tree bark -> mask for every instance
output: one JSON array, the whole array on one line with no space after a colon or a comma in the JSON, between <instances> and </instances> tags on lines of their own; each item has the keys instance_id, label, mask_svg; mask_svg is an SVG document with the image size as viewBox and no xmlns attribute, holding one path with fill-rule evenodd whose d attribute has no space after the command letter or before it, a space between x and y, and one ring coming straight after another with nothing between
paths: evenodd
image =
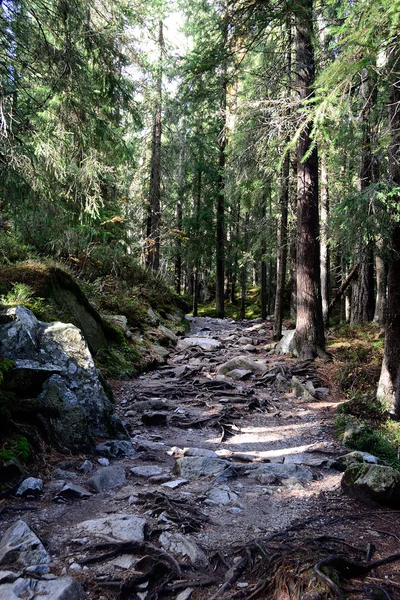
<instances>
[{"instance_id":1,"label":"tree bark","mask_svg":"<svg viewBox=\"0 0 400 600\"><path fill-rule=\"evenodd\" d=\"M358 277L353 286L351 320L351 324L367 322L373 320L375 299L374 294L374 256L372 243L361 240L358 245L358 259L360 266ZM362 192L374 182L374 159L372 150L373 140L373 129L371 113L376 103L376 85L371 73L367 69L363 69L361 76L360 94L363 105L361 116L362 140L362 146L360 158L359 191Z\"/></svg>"},{"instance_id":2,"label":"tree bark","mask_svg":"<svg viewBox=\"0 0 400 600\"><path fill-rule=\"evenodd\" d=\"M384 325L385 321L386 307L386 303L387 295L386 297L387 281L387 264L379 254L377 254L375 260L376 282L377 287L376 300L375 307L374 322L380 325ZM380 248L378 244L377 249L379 253Z\"/></svg>"},{"instance_id":3,"label":"tree bark","mask_svg":"<svg viewBox=\"0 0 400 600\"><path fill-rule=\"evenodd\" d=\"M248 240L249 216L249 212L246 212L245 216L244 233L243 255L243 259L241 271L241 296L240 317L243 321L245 319L246 305L246 294L247 272L247 262Z\"/></svg>"},{"instance_id":4,"label":"tree bark","mask_svg":"<svg viewBox=\"0 0 400 600\"><path fill-rule=\"evenodd\" d=\"M296 331L294 340L297 353L302 358L312 358L324 352L325 344L320 285L319 215L318 204L318 161L317 150L311 139L312 123L308 121L303 127L297 147L297 181L298 185L297 232L297 310ZM312 87L314 80L314 55L312 42L313 32L313 0L299 0L296 7L296 87L302 103L313 96Z\"/></svg>"},{"instance_id":5,"label":"tree bark","mask_svg":"<svg viewBox=\"0 0 400 600\"><path fill-rule=\"evenodd\" d=\"M330 255L328 243L328 225L329 205L328 186L326 162L326 156L324 152L321 156L321 209L321 266L321 292L322 308L324 324L326 326L328 325L329 315L328 309L329 305L330 287Z\"/></svg>"},{"instance_id":6,"label":"tree bark","mask_svg":"<svg viewBox=\"0 0 400 600\"><path fill-rule=\"evenodd\" d=\"M262 209L262 219L263 225L262 229L261 262L261 318L266 321L267 315L267 276L266 251L266 221L267 205L266 207L267 200L266 195L264 195Z\"/></svg>"},{"instance_id":7,"label":"tree bark","mask_svg":"<svg viewBox=\"0 0 400 600\"><path fill-rule=\"evenodd\" d=\"M217 182L218 191L217 196L216 219L216 312L218 318L225 318L224 291L225 257L225 175L226 149L226 110L227 88L226 76L224 72L222 86L221 117L221 129L219 137L218 181Z\"/></svg>"},{"instance_id":8,"label":"tree bark","mask_svg":"<svg viewBox=\"0 0 400 600\"><path fill-rule=\"evenodd\" d=\"M396 219L394 223L391 239L391 255L388 264L388 286L385 348L380 380L378 386L378 397L393 411L396 416L400 418L400 289L399 285L400 277L400 224ZM388 67L392 82L389 101L389 123L391 139L389 149L389 172L394 185L400 186L400 81L399 77L400 57L400 50L395 41L388 54Z\"/></svg>"},{"instance_id":9,"label":"tree bark","mask_svg":"<svg viewBox=\"0 0 400 600\"><path fill-rule=\"evenodd\" d=\"M287 151L282 168L282 173L280 195L280 216L278 232L278 238L277 259L276 263L277 275L275 301L275 308L273 332L273 340L280 340L282 336L282 327L284 303L285 282L286 276L287 250L287 231L288 213L289 191L290 157Z\"/></svg>"},{"instance_id":10,"label":"tree bark","mask_svg":"<svg viewBox=\"0 0 400 600\"><path fill-rule=\"evenodd\" d=\"M160 262L160 230L161 208L161 155L162 121L161 115L162 107L162 68L164 41L163 34L163 22L160 20L158 38L159 60L156 86L157 96L153 123L152 140L151 165L149 195L148 215L147 224L147 264L154 270L158 270Z\"/></svg>"}]
</instances>

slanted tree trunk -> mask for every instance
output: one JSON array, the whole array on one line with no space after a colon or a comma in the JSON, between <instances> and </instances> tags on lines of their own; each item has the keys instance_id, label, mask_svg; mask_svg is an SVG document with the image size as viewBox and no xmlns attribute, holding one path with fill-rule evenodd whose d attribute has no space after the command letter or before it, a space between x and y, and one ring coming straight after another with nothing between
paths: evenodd
<instances>
[{"instance_id":1,"label":"slanted tree trunk","mask_svg":"<svg viewBox=\"0 0 400 600\"><path fill-rule=\"evenodd\" d=\"M325 343L320 286L319 212L318 207L318 159L316 147L312 145L311 135L312 123L308 121L304 126L297 146L297 181L298 185L297 232L297 310L296 331L294 341L297 354L303 358L312 358L324 352ZM302 103L312 97L312 87L314 80L314 55L312 42L313 32L313 0L299 0L296 6L296 86Z\"/></svg>"},{"instance_id":2,"label":"slanted tree trunk","mask_svg":"<svg viewBox=\"0 0 400 600\"><path fill-rule=\"evenodd\" d=\"M391 255L388 264L388 284L385 347L384 356L378 390L378 397L384 401L397 417L400 417L400 288L399 284L400 278L400 222L394 221L391 239ZM400 186L400 80L399 76L400 62L400 48L394 44L388 54L388 65L391 75L392 83L389 101L389 123L391 139L389 150L389 172L394 185Z\"/></svg>"},{"instance_id":3,"label":"slanted tree trunk","mask_svg":"<svg viewBox=\"0 0 400 600\"><path fill-rule=\"evenodd\" d=\"M162 121L161 115L162 105L162 67L164 43L163 32L163 22L160 20L158 38L159 60L156 84L157 96L153 124L151 162L149 197L147 228L147 264L154 270L158 270L160 262L160 230L161 208L161 155Z\"/></svg>"}]
</instances>

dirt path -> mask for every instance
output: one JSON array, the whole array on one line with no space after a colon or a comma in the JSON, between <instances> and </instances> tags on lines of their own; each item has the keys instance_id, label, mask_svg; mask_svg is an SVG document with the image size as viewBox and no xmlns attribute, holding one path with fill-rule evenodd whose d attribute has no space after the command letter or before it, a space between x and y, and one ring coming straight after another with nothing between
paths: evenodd
<instances>
[{"instance_id":1,"label":"dirt path","mask_svg":"<svg viewBox=\"0 0 400 600\"><path fill-rule=\"evenodd\" d=\"M256 593L262 581L266 591L264 555L272 542L275 555L296 551L298 565L300 553L314 553L307 545L307 538L332 541L343 540L359 549L374 543L385 556L400 544L392 526L400 521L396 512L367 508L342 495L340 488L341 473L331 467L333 459L345 451L333 439L332 419L335 406L314 366L286 358L268 355L264 347L270 340L269 323L195 319L186 340L172 354L167 365L134 381L113 382L118 411L132 438L134 455L109 459L108 472L112 480L121 475L124 480L85 499L57 495L67 482L87 488L98 457L72 457L48 468L45 492L38 502L14 499L3 504L1 534L18 517L24 519L42 539L53 558L52 573L70 575L82 581L90 599L103 600L112 598L198 600L217 598L269 598L267 591ZM216 373L217 366L241 355L256 363L256 374L240 369L231 376ZM291 392L293 375L314 393L298 397ZM286 590L284 580L292 567L273 566L282 579L273 584ZM375 598L363 595L370 584L361 584L351 598ZM85 474L79 469L86 458L92 460ZM131 526L135 530L136 542L132 544ZM323 551L332 554L334 550L324 547ZM101 560L91 560L107 552ZM123 514L125 521L115 525ZM289 597L282 591L281 600Z\"/></svg>"}]
</instances>

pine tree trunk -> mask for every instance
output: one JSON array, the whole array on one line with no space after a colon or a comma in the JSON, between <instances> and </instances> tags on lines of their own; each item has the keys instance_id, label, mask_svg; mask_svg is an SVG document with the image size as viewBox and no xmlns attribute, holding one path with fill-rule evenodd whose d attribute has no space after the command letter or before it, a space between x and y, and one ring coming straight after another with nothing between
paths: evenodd
<instances>
[{"instance_id":1,"label":"pine tree trunk","mask_svg":"<svg viewBox=\"0 0 400 600\"><path fill-rule=\"evenodd\" d=\"M247 211L245 215L244 233L243 256L243 261L241 271L241 296L240 317L243 321L245 319L246 305L246 294L247 272L247 262L248 240L249 214Z\"/></svg>"},{"instance_id":2,"label":"pine tree trunk","mask_svg":"<svg viewBox=\"0 0 400 600\"><path fill-rule=\"evenodd\" d=\"M176 249L175 262L174 285L175 293L179 295L181 294L181 284L182 262L182 242L181 238L182 224L182 205L181 201L178 201L176 211Z\"/></svg>"},{"instance_id":3,"label":"pine tree trunk","mask_svg":"<svg viewBox=\"0 0 400 600\"><path fill-rule=\"evenodd\" d=\"M329 207L328 186L326 164L326 157L324 152L321 157L321 292L322 308L324 324L327 325L329 319L328 310L330 298L330 255L328 243L328 223Z\"/></svg>"},{"instance_id":4,"label":"pine tree trunk","mask_svg":"<svg viewBox=\"0 0 400 600\"><path fill-rule=\"evenodd\" d=\"M224 74L222 86L221 126L222 124L219 141L218 178L217 184L218 188L216 214L216 312L218 318L225 318L224 293L225 257L225 189L226 135L226 105L227 87L226 78Z\"/></svg>"},{"instance_id":5,"label":"pine tree trunk","mask_svg":"<svg viewBox=\"0 0 400 600\"><path fill-rule=\"evenodd\" d=\"M266 255L266 206L267 200L265 195L263 199L262 212L262 220L263 226L261 252L262 256L261 263L261 318L266 321L267 315L267 267L265 253Z\"/></svg>"},{"instance_id":6,"label":"pine tree trunk","mask_svg":"<svg viewBox=\"0 0 400 600\"><path fill-rule=\"evenodd\" d=\"M296 320L297 308L297 276L296 272L297 252L297 227L296 223L293 223L290 229L290 287L290 319L294 321ZM292 173L291 180L292 182L290 187L291 205L291 211L293 215L297 215L297 160L292 160L291 169Z\"/></svg>"},{"instance_id":7,"label":"pine tree trunk","mask_svg":"<svg viewBox=\"0 0 400 600\"><path fill-rule=\"evenodd\" d=\"M148 246L147 257L147 264L154 270L158 270L160 262L160 230L161 208L161 155L162 121L161 115L162 105L162 64L164 43L163 34L163 24L161 20L159 23L158 46L159 50L159 61L156 85L157 95L153 125L152 138L151 167L150 177L149 200L147 227L147 242Z\"/></svg>"},{"instance_id":8,"label":"pine tree trunk","mask_svg":"<svg viewBox=\"0 0 400 600\"><path fill-rule=\"evenodd\" d=\"M323 352L325 344L320 285L319 215L318 206L318 160L316 147L312 145L311 135L312 123L308 121L304 126L297 146L297 180L298 184L297 231L297 305L296 333L294 340L297 353L302 358L313 358L319 353ZM296 86L302 103L312 97L312 87L314 80L314 55L312 43L313 4L312 0L299 0L296 9Z\"/></svg>"},{"instance_id":9,"label":"pine tree trunk","mask_svg":"<svg viewBox=\"0 0 400 600\"><path fill-rule=\"evenodd\" d=\"M381 256L377 253L375 260L376 281L377 289L376 300L375 307L374 322L380 325L384 325L385 321L386 307L386 300L387 278L387 265ZM377 249L379 252L379 244Z\"/></svg>"},{"instance_id":10,"label":"pine tree trunk","mask_svg":"<svg viewBox=\"0 0 400 600\"><path fill-rule=\"evenodd\" d=\"M280 340L282 336L282 326L284 303L285 280L286 276L287 250L287 231L288 213L289 191L290 158L287 152L282 168L282 177L280 193L280 216L278 232L278 242L276 268L277 274L275 301L275 307L273 333L273 340Z\"/></svg>"},{"instance_id":11,"label":"pine tree trunk","mask_svg":"<svg viewBox=\"0 0 400 600\"><path fill-rule=\"evenodd\" d=\"M352 324L367 322L373 320L375 299L374 292L374 255L372 242L367 243L362 239L358 245L358 260L360 267L357 280L353 286L351 320ZM373 127L371 121L371 114L376 102L376 86L368 69L363 69L361 76L360 94L363 105L361 120L361 126L363 134L361 154L360 158L359 191L362 192L374 182L374 159L372 150L373 138Z\"/></svg>"},{"instance_id":12,"label":"pine tree trunk","mask_svg":"<svg viewBox=\"0 0 400 600\"><path fill-rule=\"evenodd\" d=\"M399 285L400 277L400 224L397 220L393 226L391 245L391 255L388 265L388 285L385 348L380 380L378 386L378 397L384 401L397 417L400 417L400 289ZM389 150L389 172L394 185L400 186L400 83L398 75L400 64L400 49L394 45L388 55L388 67L391 73L392 83L389 101L389 123L391 139Z\"/></svg>"}]
</instances>

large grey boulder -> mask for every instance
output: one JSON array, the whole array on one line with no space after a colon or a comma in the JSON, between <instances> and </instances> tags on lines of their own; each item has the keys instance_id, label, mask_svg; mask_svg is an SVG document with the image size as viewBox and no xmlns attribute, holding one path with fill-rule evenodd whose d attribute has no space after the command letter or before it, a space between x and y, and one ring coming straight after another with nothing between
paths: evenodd
<instances>
[{"instance_id":1,"label":"large grey boulder","mask_svg":"<svg viewBox=\"0 0 400 600\"><path fill-rule=\"evenodd\" d=\"M167 550L179 558L184 557L188 558L194 567L199 568L207 568L209 565L207 557L201 548L192 540L189 537L179 533L171 533L166 531L162 533L159 539L162 546Z\"/></svg>"},{"instance_id":2,"label":"large grey boulder","mask_svg":"<svg viewBox=\"0 0 400 600\"><path fill-rule=\"evenodd\" d=\"M264 372L266 368L265 364L259 361L252 360L247 356L241 355L231 359L225 363L222 364L217 367L217 373L224 375L230 372L238 369L250 371L255 374L260 374Z\"/></svg>"},{"instance_id":3,"label":"large grey boulder","mask_svg":"<svg viewBox=\"0 0 400 600\"><path fill-rule=\"evenodd\" d=\"M96 471L87 482L89 487L92 491L99 492L117 488L125 484L126 478L125 470L123 467L115 466L106 466Z\"/></svg>"},{"instance_id":4,"label":"large grey boulder","mask_svg":"<svg viewBox=\"0 0 400 600\"><path fill-rule=\"evenodd\" d=\"M272 483L277 480L292 478L295 478L299 481L311 481L313 478L313 474L311 470L301 465L295 464L263 463L259 464L254 464L246 467L246 474L252 476L262 483Z\"/></svg>"},{"instance_id":5,"label":"large grey boulder","mask_svg":"<svg viewBox=\"0 0 400 600\"><path fill-rule=\"evenodd\" d=\"M16 365L11 374L15 380L17 371L25 371L25 379L29 375L31 390L35 388L35 383L43 388L37 399L38 410L50 415L49 420L55 443L62 447L77 451L89 446L91 436L109 437L111 433L124 436L125 432L121 423L114 413L112 403L106 395L101 383L90 352L80 330L73 325L59 322L47 323L39 321L26 307L18 306L6 309L0 315L3 325L0 325L0 351L2 355L16 361Z\"/></svg>"},{"instance_id":6,"label":"large grey boulder","mask_svg":"<svg viewBox=\"0 0 400 600\"><path fill-rule=\"evenodd\" d=\"M217 476L223 473L231 464L219 458L199 456L185 456L178 459L176 465L178 473L182 478L193 479L200 477L204 477Z\"/></svg>"},{"instance_id":7,"label":"large grey boulder","mask_svg":"<svg viewBox=\"0 0 400 600\"><path fill-rule=\"evenodd\" d=\"M103 518L81 522L78 526L79 531L83 531L87 534L93 534L94 536L126 542L138 543L143 542L145 537L146 521L142 517L132 514L119 514L117 515L111 515Z\"/></svg>"},{"instance_id":8,"label":"large grey boulder","mask_svg":"<svg viewBox=\"0 0 400 600\"><path fill-rule=\"evenodd\" d=\"M201 337L189 337L179 340L177 348L180 350L185 350L192 347L198 347L205 352L211 352L221 348L222 346L221 342L213 338Z\"/></svg>"},{"instance_id":9,"label":"large grey boulder","mask_svg":"<svg viewBox=\"0 0 400 600\"><path fill-rule=\"evenodd\" d=\"M373 464L354 464L347 468L342 478L341 485L346 492L365 500L369 499L381 504L389 506L398 507L400 503L400 472L390 467Z\"/></svg>"},{"instance_id":10,"label":"large grey boulder","mask_svg":"<svg viewBox=\"0 0 400 600\"><path fill-rule=\"evenodd\" d=\"M345 471L349 467L355 465L366 464L379 464L378 458L366 452L356 451L338 457L331 462L331 466L335 469L339 471Z\"/></svg>"},{"instance_id":11,"label":"large grey boulder","mask_svg":"<svg viewBox=\"0 0 400 600\"><path fill-rule=\"evenodd\" d=\"M85 594L83 589L79 582L69 577L64 577L47 580L25 579L19 578L12 583L6 583L0 586L0 598L3 600L81 600Z\"/></svg>"},{"instance_id":12,"label":"large grey boulder","mask_svg":"<svg viewBox=\"0 0 400 600\"><path fill-rule=\"evenodd\" d=\"M23 520L19 520L8 529L0 541L0 564L17 564L26 567L34 565L50 563L51 559L40 540Z\"/></svg>"},{"instance_id":13,"label":"large grey boulder","mask_svg":"<svg viewBox=\"0 0 400 600\"><path fill-rule=\"evenodd\" d=\"M274 353L278 355L296 355L295 347L294 342L294 338L296 330L289 330L283 332L282 337L280 341L275 348Z\"/></svg>"}]
</instances>

